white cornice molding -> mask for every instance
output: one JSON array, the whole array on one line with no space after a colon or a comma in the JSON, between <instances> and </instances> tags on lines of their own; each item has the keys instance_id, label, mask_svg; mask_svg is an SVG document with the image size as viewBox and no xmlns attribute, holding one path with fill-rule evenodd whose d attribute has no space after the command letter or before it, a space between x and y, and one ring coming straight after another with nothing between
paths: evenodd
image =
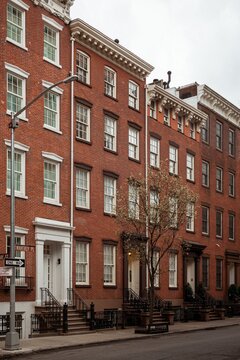
<instances>
[{"instance_id":1,"label":"white cornice molding","mask_svg":"<svg viewBox=\"0 0 240 360\"><path fill-rule=\"evenodd\" d=\"M128 71L133 74L140 79L144 79L150 74L154 67L143 60L119 44L88 24L83 21L79 19L76 19L71 22L70 27L72 37L76 39L80 43L98 53L103 57L107 59Z\"/></svg>"},{"instance_id":2,"label":"white cornice molding","mask_svg":"<svg viewBox=\"0 0 240 360\"><path fill-rule=\"evenodd\" d=\"M215 112L232 123L236 126L240 126L240 109L213 90L206 85L199 85L198 88L198 102L203 105L207 107Z\"/></svg>"},{"instance_id":3,"label":"white cornice molding","mask_svg":"<svg viewBox=\"0 0 240 360\"><path fill-rule=\"evenodd\" d=\"M147 88L148 89L147 94L148 99L148 103L153 100L157 100L159 104L159 111L161 112L163 111L163 107L167 107L173 111L173 117L175 118L178 113L185 117L187 121L191 121L197 124L199 127L203 121L207 121L208 115L196 108L188 104L187 103L171 93L160 86L156 84L149 84Z\"/></svg>"},{"instance_id":4,"label":"white cornice molding","mask_svg":"<svg viewBox=\"0 0 240 360\"><path fill-rule=\"evenodd\" d=\"M35 5L40 6L47 10L47 11L63 20L66 24L69 24L70 20L70 8L73 4L75 0L31 0Z\"/></svg>"}]
</instances>

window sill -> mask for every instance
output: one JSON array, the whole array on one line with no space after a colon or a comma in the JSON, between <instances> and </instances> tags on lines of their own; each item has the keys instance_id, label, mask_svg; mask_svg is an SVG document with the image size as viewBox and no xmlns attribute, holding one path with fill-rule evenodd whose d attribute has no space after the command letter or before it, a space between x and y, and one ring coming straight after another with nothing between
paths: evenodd
<instances>
[{"instance_id":1,"label":"window sill","mask_svg":"<svg viewBox=\"0 0 240 360\"><path fill-rule=\"evenodd\" d=\"M195 234L195 230L192 230L186 229L187 234L188 233Z\"/></svg>"},{"instance_id":2,"label":"window sill","mask_svg":"<svg viewBox=\"0 0 240 360\"><path fill-rule=\"evenodd\" d=\"M45 57L43 57L43 60L51 64L52 65L53 65L61 69L62 69L62 67L59 63L51 61L51 60Z\"/></svg>"},{"instance_id":3,"label":"window sill","mask_svg":"<svg viewBox=\"0 0 240 360\"><path fill-rule=\"evenodd\" d=\"M92 142L90 141L79 138L76 137L76 141L83 143L87 145L92 145Z\"/></svg>"},{"instance_id":4,"label":"window sill","mask_svg":"<svg viewBox=\"0 0 240 360\"><path fill-rule=\"evenodd\" d=\"M56 202L46 199L45 200L44 198L43 203L56 206L61 207L62 207L62 204L58 202Z\"/></svg>"},{"instance_id":5,"label":"window sill","mask_svg":"<svg viewBox=\"0 0 240 360\"><path fill-rule=\"evenodd\" d=\"M206 188L204 189L209 189L210 188L209 185L206 185L202 184L202 187Z\"/></svg>"},{"instance_id":6,"label":"window sill","mask_svg":"<svg viewBox=\"0 0 240 360\"><path fill-rule=\"evenodd\" d=\"M114 213L108 213L104 212L104 216L113 217L111 218L116 218L116 214Z\"/></svg>"},{"instance_id":7,"label":"window sill","mask_svg":"<svg viewBox=\"0 0 240 360\"><path fill-rule=\"evenodd\" d=\"M87 284L80 284L76 283L75 286L75 288L91 288L92 286L93 285Z\"/></svg>"},{"instance_id":8,"label":"window sill","mask_svg":"<svg viewBox=\"0 0 240 360\"><path fill-rule=\"evenodd\" d=\"M22 115L20 114L18 117L18 119L23 121L28 122L28 119ZM12 116L12 112L8 110L7 110L6 114L10 116Z\"/></svg>"},{"instance_id":9,"label":"window sill","mask_svg":"<svg viewBox=\"0 0 240 360\"><path fill-rule=\"evenodd\" d=\"M195 180L187 179L185 180L190 183L195 184Z\"/></svg>"},{"instance_id":10,"label":"window sill","mask_svg":"<svg viewBox=\"0 0 240 360\"><path fill-rule=\"evenodd\" d=\"M128 104L128 108L139 113L141 113L140 110L129 105Z\"/></svg>"},{"instance_id":11,"label":"window sill","mask_svg":"<svg viewBox=\"0 0 240 360\"><path fill-rule=\"evenodd\" d=\"M115 285L109 285L105 284L102 286L106 289L117 289L117 286Z\"/></svg>"},{"instance_id":12,"label":"window sill","mask_svg":"<svg viewBox=\"0 0 240 360\"><path fill-rule=\"evenodd\" d=\"M202 233L202 236L207 237L209 238L210 236L210 234L208 233Z\"/></svg>"},{"instance_id":13,"label":"window sill","mask_svg":"<svg viewBox=\"0 0 240 360\"><path fill-rule=\"evenodd\" d=\"M160 167L159 166L155 166L150 164L150 166L152 169L159 170Z\"/></svg>"},{"instance_id":14,"label":"window sill","mask_svg":"<svg viewBox=\"0 0 240 360\"><path fill-rule=\"evenodd\" d=\"M43 128L52 132L62 135L62 131L61 131L57 129L55 129L47 125L44 125Z\"/></svg>"},{"instance_id":15,"label":"window sill","mask_svg":"<svg viewBox=\"0 0 240 360\"><path fill-rule=\"evenodd\" d=\"M91 88L93 87L89 84L91 83L88 83L84 82L79 79L76 80L78 84L79 83L82 85L86 86L90 88Z\"/></svg>"},{"instance_id":16,"label":"window sill","mask_svg":"<svg viewBox=\"0 0 240 360\"><path fill-rule=\"evenodd\" d=\"M128 157L128 159L132 161L140 164L142 162L138 159L136 159L134 158Z\"/></svg>"},{"instance_id":17,"label":"window sill","mask_svg":"<svg viewBox=\"0 0 240 360\"><path fill-rule=\"evenodd\" d=\"M178 290L178 286L169 286L168 289L171 290Z\"/></svg>"},{"instance_id":18,"label":"window sill","mask_svg":"<svg viewBox=\"0 0 240 360\"><path fill-rule=\"evenodd\" d=\"M103 147L104 151L108 152L114 155L118 155L118 152L116 150L112 150L104 147L104 149Z\"/></svg>"},{"instance_id":19,"label":"window sill","mask_svg":"<svg viewBox=\"0 0 240 360\"><path fill-rule=\"evenodd\" d=\"M29 197L23 194L16 193L16 190L14 193L15 198L24 199L22 200L27 200L28 198ZM11 196L11 192L9 191L7 191L6 194L7 196Z\"/></svg>"},{"instance_id":20,"label":"window sill","mask_svg":"<svg viewBox=\"0 0 240 360\"><path fill-rule=\"evenodd\" d=\"M81 207L76 206L75 209L78 211L92 212L92 209L91 208L87 208Z\"/></svg>"},{"instance_id":21,"label":"window sill","mask_svg":"<svg viewBox=\"0 0 240 360\"><path fill-rule=\"evenodd\" d=\"M118 99L117 98L112 96L105 93L104 92L104 96L105 96L110 99L114 101L118 102Z\"/></svg>"},{"instance_id":22,"label":"window sill","mask_svg":"<svg viewBox=\"0 0 240 360\"><path fill-rule=\"evenodd\" d=\"M24 45L17 42L16 42L10 38L7 37L6 40L8 42L26 51L28 51L28 48L24 46Z\"/></svg>"},{"instance_id":23,"label":"window sill","mask_svg":"<svg viewBox=\"0 0 240 360\"><path fill-rule=\"evenodd\" d=\"M223 194L223 191L221 190L217 190L216 188L216 192L220 194Z\"/></svg>"}]
</instances>

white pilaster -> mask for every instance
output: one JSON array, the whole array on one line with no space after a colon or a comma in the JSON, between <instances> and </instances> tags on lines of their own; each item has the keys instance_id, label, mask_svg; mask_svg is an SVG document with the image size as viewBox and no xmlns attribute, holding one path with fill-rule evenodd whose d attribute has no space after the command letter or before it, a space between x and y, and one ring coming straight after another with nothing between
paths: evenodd
<instances>
[{"instance_id":1,"label":"white pilaster","mask_svg":"<svg viewBox=\"0 0 240 360\"><path fill-rule=\"evenodd\" d=\"M67 290L70 286L70 282L69 284L70 278L70 273L69 275L70 265L69 261L70 259L70 244L62 244L62 264L61 271L62 269L61 280L62 284L61 289L62 289L61 294L61 302L63 305L66 301L67 303Z\"/></svg>"},{"instance_id":2,"label":"white pilaster","mask_svg":"<svg viewBox=\"0 0 240 360\"><path fill-rule=\"evenodd\" d=\"M44 283L44 241L42 240L36 240L36 306L40 306L41 304L41 287L43 287Z\"/></svg>"}]
</instances>

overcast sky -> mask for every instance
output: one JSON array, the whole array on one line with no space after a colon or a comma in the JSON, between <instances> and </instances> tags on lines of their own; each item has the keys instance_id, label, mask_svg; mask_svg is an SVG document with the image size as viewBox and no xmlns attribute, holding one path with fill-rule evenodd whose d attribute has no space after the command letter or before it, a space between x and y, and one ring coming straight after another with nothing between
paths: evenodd
<instances>
[{"instance_id":1,"label":"overcast sky","mask_svg":"<svg viewBox=\"0 0 240 360\"><path fill-rule=\"evenodd\" d=\"M119 39L122 45L155 67L147 81L148 82L155 78L167 80L167 71L172 70L172 80L170 86L182 86L196 81L200 84L206 84L240 108L240 0L75 0L71 13L71 19L80 18L112 39Z\"/></svg>"}]
</instances>

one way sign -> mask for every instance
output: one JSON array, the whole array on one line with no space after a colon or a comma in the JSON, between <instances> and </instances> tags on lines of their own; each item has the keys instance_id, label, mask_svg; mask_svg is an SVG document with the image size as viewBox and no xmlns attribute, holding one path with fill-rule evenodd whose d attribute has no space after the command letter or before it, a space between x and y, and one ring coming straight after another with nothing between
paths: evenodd
<instances>
[{"instance_id":1,"label":"one way sign","mask_svg":"<svg viewBox=\"0 0 240 360\"><path fill-rule=\"evenodd\" d=\"M18 267L25 267L25 259L16 259L6 258L5 261L5 266Z\"/></svg>"}]
</instances>

